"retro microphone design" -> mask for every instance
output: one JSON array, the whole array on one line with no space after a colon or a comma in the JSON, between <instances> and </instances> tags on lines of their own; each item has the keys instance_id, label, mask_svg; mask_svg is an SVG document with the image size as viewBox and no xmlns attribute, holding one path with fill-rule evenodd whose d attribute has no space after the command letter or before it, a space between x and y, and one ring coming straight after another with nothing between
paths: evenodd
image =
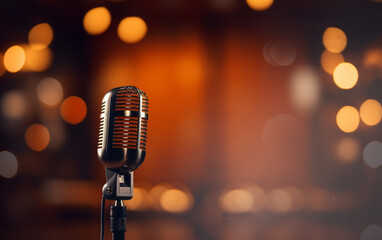
<instances>
[{"instance_id":1,"label":"retro microphone design","mask_svg":"<svg viewBox=\"0 0 382 240\"><path fill-rule=\"evenodd\" d=\"M124 206L122 200L130 200L133 196L133 171L139 167L144 160L146 152L147 127L148 115L148 99L146 94L139 89L133 86L125 86L112 89L106 93L102 101L101 110L97 152L99 159L106 167L106 183L103 187L103 206L104 204L104 199L112 200L116 200L115 206L111 206L111 230L113 234L113 239L124 239L124 233L126 230L126 211ZM103 237L103 225L101 228L101 240Z\"/></svg>"}]
</instances>

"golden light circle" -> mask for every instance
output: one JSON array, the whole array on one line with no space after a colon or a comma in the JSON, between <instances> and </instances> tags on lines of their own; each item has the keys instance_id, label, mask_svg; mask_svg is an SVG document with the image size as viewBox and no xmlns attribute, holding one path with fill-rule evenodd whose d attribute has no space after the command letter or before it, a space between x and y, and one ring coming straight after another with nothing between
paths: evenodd
<instances>
[{"instance_id":1,"label":"golden light circle","mask_svg":"<svg viewBox=\"0 0 382 240\"><path fill-rule=\"evenodd\" d=\"M32 48L37 49L42 49L47 47L52 42L53 38L53 31L51 27L48 23L42 23L33 27L30 31L28 35L28 41Z\"/></svg>"},{"instance_id":2,"label":"golden light circle","mask_svg":"<svg viewBox=\"0 0 382 240\"><path fill-rule=\"evenodd\" d=\"M62 101L63 95L63 88L60 82L57 80L53 78L46 78L42 80L38 83L37 89L37 93L38 97L42 103L49 107L54 107L58 105Z\"/></svg>"},{"instance_id":3,"label":"golden light circle","mask_svg":"<svg viewBox=\"0 0 382 240\"><path fill-rule=\"evenodd\" d=\"M335 69L333 74L333 78L335 83L339 88L344 89L349 89L353 88L356 84L358 80L358 72L355 66L350 63L346 62L342 63L340 63Z\"/></svg>"},{"instance_id":4,"label":"golden light circle","mask_svg":"<svg viewBox=\"0 0 382 240\"><path fill-rule=\"evenodd\" d=\"M166 190L161 196L160 199L160 203L163 209L169 212L177 213L182 212L184 212L188 210L192 207L193 202L192 198L188 194L181 190L177 189L168 189L170 190Z\"/></svg>"},{"instance_id":5,"label":"golden light circle","mask_svg":"<svg viewBox=\"0 0 382 240\"><path fill-rule=\"evenodd\" d=\"M111 21L111 15L109 11L104 7L98 7L90 10L86 13L83 19L83 25L86 32L91 35L97 35L102 33L105 32L110 25Z\"/></svg>"},{"instance_id":6,"label":"golden light circle","mask_svg":"<svg viewBox=\"0 0 382 240\"><path fill-rule=\"evenodd\" d=\"M351 106L343 106L338 112L336 118L337 126L344 132L348 133L353 132L358 128L360 120L359 118L359 114L356 108L355 108Z\"/></svg>"},{"instance_id":7,"label":"golden light circle","mask_svg":"<svg viewBox=\"0 0 382 240\"><path fill-rule=\"evenodd\" d=\"M63 101L60 108L60 113L63 119L68 123L73 124L73 125L78 124L83 121L86 116L87 112L87 109L86 104L82 98L75 96L70 96Z\"/></svg>"},{"instance_id":8,"label":"golden light circle","mask_svg":"<svg viewBox=\"0 0 382 240\"><path fill-rule=\"evenodd\" d=\"M334 27L330 27L325 30L325 31L323 35L323 43L326 49L331 52L335 53L339 53L343 51L346 47L347 43L347 39L346 35L341 29Z\"/></svg>"},{"instance_id":9,"label":"golden light circle","mask_svg":"<svg viewBox=\"0 0 382 240\"><path fill-rule=\"evenodd\" d=\"M122 41L126 42L127 43L134 43L138 42L143 39L147 32L147 26L145 22L142 18L138 17L128 17L123 19L120 23L118 27L118 35Z\"/></svg>"},{"instance_id":10,"label":"golden light circle","mask_svg":"<svg viewBox=\"0 0 382 240\"><path fill-rule=\"evenodd\" d=\"M251 193L251 192L245 189L234 189L225 193L220 197L219 201L221 208L225 211L235 213L240 213L247 212L251 210L254 204L254 198Z\"/></svg>"},{"instance_id":11,"label":"golden light circle","mask_svg":"<svg viewBox=\"0 0 382 240\"><path fill-rule=\"evenodd\" d=\"M246 2L250 8L251 8L256 11L263 11L269 8L270 8L274 1L272 0L246 0Z\"/></svg>"},{"instance_id":12,"label":"golden light circle","mask_svg":"<svg viewBox=\"0 0 382 240\"><path fill-rule=\"evenodd\" d=\"M353 137L343 137L338 143L336 147L336 154L339 161L346 163L354 162L360 154L361 150L361 144L359 140Z\"/></svg>"},{"instance_id":13,"label":"golden light circle","mask_svg":"<svg viewBox=\"0 0 382 240\"><path fill-rule=\"evenodd\" d=\"M19 71L24 66L26 58L26 56L25 52L23 48L17 45L11 47L5 52L4 57L4 66L7 71L14 73Z\"/></svg>"},{"instance_id":14,"label":"golden light circle","mask_svg":"<svg viewBox=\"0 0 382 240\"><path fill-rule=\"evenodd\" d=\"M323 70L329 74L333 74L334 70L339 64L344 62L344 58L341 53L333 53L326 50L322 52L321 57L321 63Z\"/></svg>"},{"instance_id":15,"label":"golden light circle","mask_svg":"<svg viewBox=\"0 0 382 240\"><path fill-rule=\"evenodd\" d=\"M285 190L281 189L276 189L267 193L267 208L271 211L281 213L286 212L290 210L293 204L293 198L289 192Z\"/></svg>"},{"instance_id":16,"label":"golden light circle","mask_svg":"<svg viewBox=\"0 0 382 240\"><path fill-rule=\"evenodd\" d=\"M30 148L35 151L41 151L45 149L48 145L50 140L50 134L47 128L44 126L40 124L33 124L26 130L25 135L25 141L29 148Z\"/></svg>"},{"instance_id":17,"label":"golden light circle","mask_svg":"<svg viewBox=\"0 0 382 240\"><path fill-rule=\"evenodd\" d=\"M381 120L382 118L382 109L381 104L377 101L373 99L369 99L365 101L361 104L360 111L360 115L361 119L366 125L371 126L377 125Z\"/></svg>"},{"instance_id":18,"label":"golden light circle","mask_svg":"<svg viewBox=\"0 0 382 240\"><path fill-rule=\"evenodd\" d=\"M28 71L32 71L41 72L47 70L50 66L52 62L53 55L51 49L47 47L40 49L32 48L31 46L27 45L22 47L24 48L26 55L26 59L24 67L23 65L23 70Z\"/></svg>"}]
</instances>

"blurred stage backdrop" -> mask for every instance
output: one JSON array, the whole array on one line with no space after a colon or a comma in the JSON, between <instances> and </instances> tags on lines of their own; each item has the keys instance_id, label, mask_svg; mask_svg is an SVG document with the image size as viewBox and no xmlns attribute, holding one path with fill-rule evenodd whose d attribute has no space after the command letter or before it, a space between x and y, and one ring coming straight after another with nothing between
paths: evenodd
<instances>
[{"instance_id":1,"label":"blurred stage backdrop","mask_svg":"<svg viewBox=\"0 0 382 240\"><path fill-rule=\"evenodd\" d=\"M0 239L98 239L101 189L105 181L104 167L98 160L96 152L101 98L109 89L124 85L135 85L147 93L150 100L147 156L144 163L135 173L135 197L126 203L128 210L126 240L195 240L204 239L231 240L291 240L322 239L371 240L382 239L382 175L381 110L382 92L382 0L343 1L255 0L154 0L150 1L106 0L61 1L57 0L3 0L0 4L0 111ZM106 216L105 238L111 240L108 223Z\"/></svg>"}]
</instances>

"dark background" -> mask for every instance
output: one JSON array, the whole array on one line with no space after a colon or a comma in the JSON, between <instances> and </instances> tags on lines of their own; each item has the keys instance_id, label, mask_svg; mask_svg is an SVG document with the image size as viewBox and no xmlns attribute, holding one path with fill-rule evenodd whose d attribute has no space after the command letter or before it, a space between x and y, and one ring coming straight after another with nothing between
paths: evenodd
<instances>
[{"instance_id":1,"label":"dark background","mask_svg":"<svg viewBox=\"0 0 382 240\"><path fill-rule=\"evenodd\" d=\"M4 114L0 116L0 151L11 151L18 159L18 172L13 178L0 177L0 239L97 239L99 234L99 215L104 169L96 154L100 105L103 96L110 88L132 84L146 92L150 100L147 157L135 174L137 200L128 211L126 239L328 239L367 240L382 239L381 216L381 169L368 167L361 152L370 141L381 141L381 125L370 127L362 123L354 133L344 133L336 125L336 113L343 105L352 105L358 109L364 100L371 98L381 102L381 54L371 67L365 60L370 51L382 51L382 3L375 1L275 1L269 9L260 12L250 9L245 1L231 0L191 1L187 0L111 1L6 0L0 2L0 54L11 46L28 42L28 33L33 26L43 22L49 23L55 33L51 46L53 61L47 71L4 73L0 78L0 99L11 90L20 90L28 96L28 110L22 119L10 120ZM343 53L345 60L355 65L360 73L357 85L352 90L340 90L321 66L322 36L327 27L338 27L347 34L347 46ZM74 126L60 119L59 108L47 109L40 103L35 93L39 80L51 76L62 83L65 98L72 95L81 97L88 106L85 120ZM289 93L291 79L301 69L307 69L320 81L319 102L306 112L293 105ZM53 122L61 126L61 143L38 152L31 150L24 141L25 130L33 123ZM118 23L127 16L139 16L147 23L147 35L138 43L126 44L117 37ZM81 22L87 10L104 5L112 15L111 26L102 34L93 36L86 33ZM181 190L188 196L189 206L180 212L172 212L154 204L159 201L152 190L159 186ZM264 59L264 46L282 40L292 45L297 58L287 66L273 66ZM354 137L360 145L355 161L340 162L334 153L337 142L344 137ZM254 199L246 200L245 195L238 195L233 205L244 206L251 201L253 209L244 211L224 209L222 202L225 194L234 189L247 189ZM106 239L111 239L106 215ZM284 210L283 203L292 204ZM57 136L51 133L51 142Z\"/></svg>"}]
</instances>

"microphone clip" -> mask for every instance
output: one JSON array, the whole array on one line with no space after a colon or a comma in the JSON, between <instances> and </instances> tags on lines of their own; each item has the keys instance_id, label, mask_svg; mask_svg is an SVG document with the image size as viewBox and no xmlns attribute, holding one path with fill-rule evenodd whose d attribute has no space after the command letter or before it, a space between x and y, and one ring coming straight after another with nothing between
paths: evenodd
<instances>
[{"instance_id":1,"label":"microphone clip","mask_svg":"<svg viewBox=\"0 0 382 240\"><path fill-rule=\"evenodd\" d=\"M106 170L106 184L103 185L102 191L104 198L110 200L128 200L132 199L133 195L133 172L129 172L122 174L120 174L114 171L107 168L105 168Z\"/></svg>"}]
</instances>

